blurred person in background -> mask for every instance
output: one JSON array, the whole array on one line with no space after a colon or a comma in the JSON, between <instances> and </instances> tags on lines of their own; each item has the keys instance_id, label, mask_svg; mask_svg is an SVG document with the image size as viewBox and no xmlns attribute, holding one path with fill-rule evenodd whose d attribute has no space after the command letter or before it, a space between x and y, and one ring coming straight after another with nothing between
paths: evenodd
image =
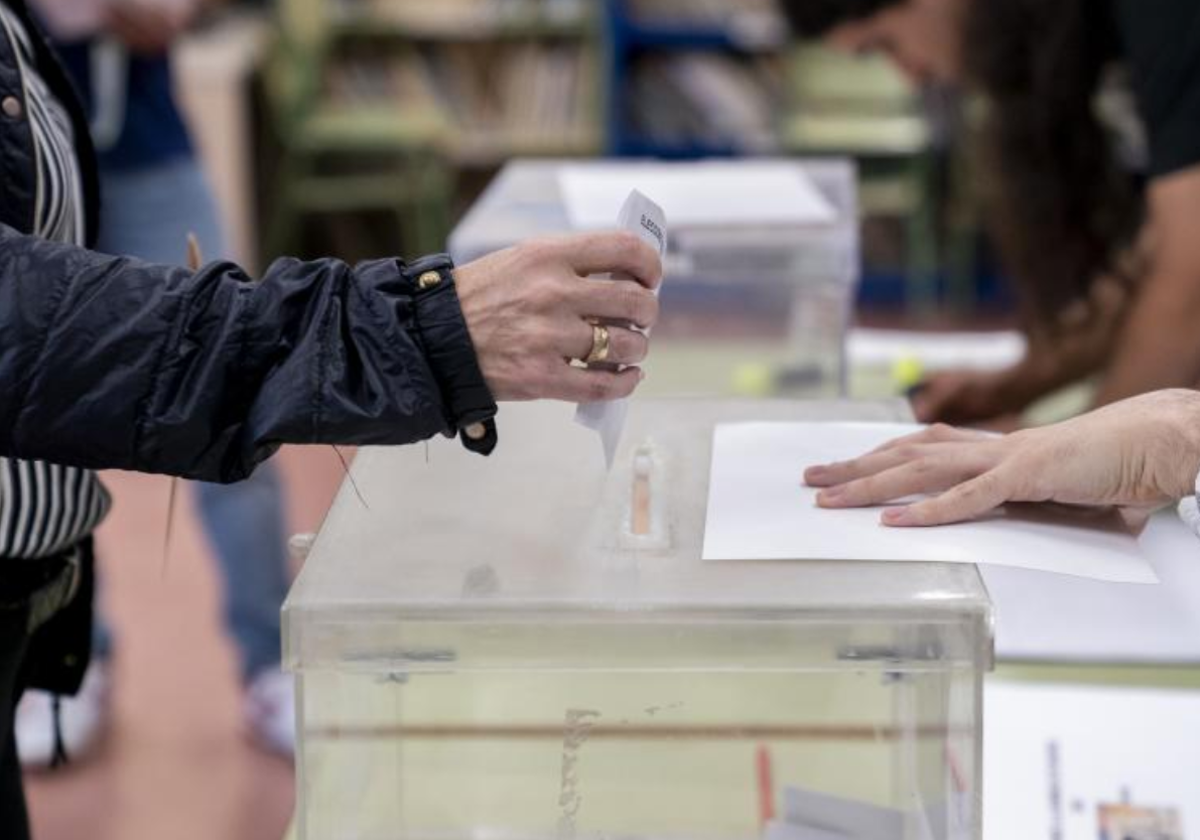
<instances>
[{"instance_id":1,"label":"blurred person in background","mask_svg":"<svg viewBox=\"0 0 1200 840\"><path fill-rule=\"evenodd\" d=\"M1200 133L1200 3L1187 0L781 0L795 30L803 37L821 37L849 53L885 53L917 84L933 81L956 84L981 95L986 109L984 175L990 221L1007 268L1017 283L1030 349L1022 363L999 373L950 372L931 378L913 397L919 419L970 425L1018 415L1042 396L1099 372L1103 376L1095 402L1103 405L1145 392L1200 384ZM1129 82L1145 136L1125 142L1123 162L1118 140L1097 103L1122 70Z\"/></svg>"},{"instance_id":2,"label":"blurred person in background","mask_svg":"<svg viewBox=\"0 0 1200 840\"><path fill-rule=\"evenodd\" d=\"M174 96L169 50L196 20L203 0L35 0L30 4L49 32L89 112L104 201L97 251L164 264L182 264L188 234L195 234L202 253L213 259L228 256L215 205ZM294 751L294 704L291 680L280 668L280 610L290 581L286 543L285 506L278 468L267 463L246 481L231 485L195 484L199 517L219 562L223 587L224 619L239 658L247 730L256 742L289 759ZM109 721L113 642L108 622L98 612L93 638L93 658L79 694L57 704L46 692L29 692L22 701L17 718L18 749L24 766L44 769L54 761L57 736L70 757L83 756L97 743Z\"/></svg>"},{"instance_id":3,"label":"blurred person in background","mask_svg":"<svg viewBox=\"0 0 1200 840\"><path fill-rule=\"evenodd\" d=\"M220 261L196 270L95 253L100 217L99 174L86 118L65 71L22 0L0 0L0 336L0 634L0 838L26 840L29 830L14 730L17 703L28 688L69 696L79 690L90 658L93 576L92 534L109 509L109 498L93 469L125 469L227 483L243 481L285 444L404 445L446 434L482 456L498 447L497 401L556 399L571 402L602 402L630 396L645 377L638 366L650 350L645 331L657 321L661 260L632 232L596 233L530 242L459 267L443 254L409 262L395 257L350 266L337 260L278 260L256 282L235 265ZM588 279L603 273L623 278L603 284Z\"/></svg>"}]
</instances>

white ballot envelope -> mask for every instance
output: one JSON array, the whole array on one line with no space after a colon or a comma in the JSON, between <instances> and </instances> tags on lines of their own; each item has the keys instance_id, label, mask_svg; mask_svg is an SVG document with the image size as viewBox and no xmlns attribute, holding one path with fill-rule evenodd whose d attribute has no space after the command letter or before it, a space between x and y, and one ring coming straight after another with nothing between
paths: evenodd
<instances>
[{"instance_id":1,"label":"white ballot envelope","mask_svg":"<svg viewBox=\"0 0 1200 840\"><path fill-rule=\"evenodd\" d=\"M920 430L919 426L892 424L832 423L746 423L719 426L715 432L704 550L705 561L817 560L834 561L933 562L1000 565L1058 573L1118 583L1158 584L1159 579L1137 540L1114 512L1034 506L1007 509L971 522L941 528L905 529L881 527L879 509L823 510L816 507L816 490L803 486L803 471L808 467L857 457L895 438Z\"/></svg>"},{"instance_id":2,"label":"white ballot envelope","mask_svg":"<svg viewBox=\"0 0 1200 840\"><path fill-rule=\"evenodd\" d=\"M618 227L635 233L658 253L661 259L665 255L667 247L667 224L665 214L660 207L641 193L635 190L627 198L619 216ZM601 437L607 464L611 469L624 427L628 408L628 399L601 403L581 404L577 409L576 422L597 432ZM613 282L610 280L599 280L596 282Z\"/></svg>"}]
</instances>

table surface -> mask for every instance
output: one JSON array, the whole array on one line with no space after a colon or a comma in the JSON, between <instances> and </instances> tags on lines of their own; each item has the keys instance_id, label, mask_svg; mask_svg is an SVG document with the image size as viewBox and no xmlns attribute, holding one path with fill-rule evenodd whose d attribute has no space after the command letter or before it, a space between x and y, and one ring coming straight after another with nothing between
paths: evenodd
<instances>
[{"instance_id":1,"label":"table surface","mask_svg":"<svg viewBox=\"0 0 1200 840\"><path fill-rule=\"evenodd\" d=\"M702 559L713 429L723 422L829 420L898 421L908 416L906 406L896 401L866 403L710 400L634 400L613 469L606 470L598 436L573 422L573 407L547 404L505 407L500 419L502 446L489 460L472 456L452 441L438 441L426 449L364 449L334 504L285 608L289 628L302 640L305 622L356 624L359 614L402 620L434 610L442 617L547 610L617 620L635 609L640 615L689 613L696 620L718 620L731 613L772 615L782 607L795 614L906 620L986 621L991 606L975 566L926 563L706 563ZM647 451L653 465L653 529L662 540L638 539L627 533L634 460ZM476 586L485 572L491 583L484 594ZM304 665L306 652L297 646L295 664Z\"/></svg>"}]
</instances>

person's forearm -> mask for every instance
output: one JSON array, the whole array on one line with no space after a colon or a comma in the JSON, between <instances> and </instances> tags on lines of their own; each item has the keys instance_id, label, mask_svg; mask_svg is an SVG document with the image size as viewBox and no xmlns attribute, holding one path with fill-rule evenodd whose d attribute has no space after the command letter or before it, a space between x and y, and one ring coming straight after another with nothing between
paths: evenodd
<instances>
[{"instance_id":1,"label":"person's forearm","mask_svg":"<svg viewBox=\"0 0 1200 840\"><path fill-rule=\"evenodd\" d=\"M1161 271L1148 276L1115 349L1111 365L1096 398L1097 405L1105 405L1140 394L1169 388L1194 387L1200 380L1200 276L1192 277L1185 273L1173 274ZM1170 272L1183 272L1173 268Z\"/></svg>"},{"instance_id":2,"label":"person's forearm","mask_svg":"<svg viewBox=\"0 0 1200 840\"><path fill-rule=\"evenodd\" d=\"M477 363L449 280L428 292L416 292L394 259L352 268L336 261L275 263L261 282L253 283L232 264L213 264L196 273L105 256L24 236L0 225L0 455L95 468L121 468L216 481L240 480L283 443L403 444L451 431L461 421L479 422L496 409L481 378L462 374Z\"/></svg>"},{"instance_id":3,"label":"person's forearm","mask_svg":"<svg viewBox=\"0 0 1200 840\"><path fill-rule=\"evenodd\" d=\"M1103 368L1110 356L1111 341L1100 340L1089 331L1079 330L1058 335L1053 339L1031 339L1031 345L1022 361L1006 371L999 386L1004 393L1004 399L1017 410L1023 410L1040 399L1071 384L1094 374Z\"/></svg>"},{"instance_id":4,"label":"person's forearm","mask_svg":"<svg viewBox=\"0 0 1200 840\"><path fill-rule=\"evenodd\" d=\"M1200 216L1200 166L1153 181L1148 192L1148 218L1140 238L1139 261L1143 263L1138 291L1114 352L1114 359L1096 401L1102 405L1154 390L1177 387L1194 388L1200 380L1200 239L1195 232L1196 221Z\"/></svg>"}]
</instances>

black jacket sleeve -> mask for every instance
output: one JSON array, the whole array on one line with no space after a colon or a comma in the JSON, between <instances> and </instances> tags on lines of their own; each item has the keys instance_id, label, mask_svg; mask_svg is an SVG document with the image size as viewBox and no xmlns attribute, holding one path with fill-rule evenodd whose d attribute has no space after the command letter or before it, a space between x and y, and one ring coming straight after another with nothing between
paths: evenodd
<instances>
[{"instance_id":1,"label":"black jacket sleeve","mask_svg":"<svg viewBox=\"0 0 1200 840\"><path fill-rule=\"evenodd\" d=\"M353 266L332 260L276 262L257 283L232 264L217 263L195 272L111 257L26 236L0 225L0 455L94 468L121 468L223 482L241 480L283 443L406 444L484 423L489 433L481 449L494 446L494 402L483 380L458 301L448 260L411 267L396 259ZM415 278L432 265L444 281L421 289Z\"/></svg>"}]
</instances>

